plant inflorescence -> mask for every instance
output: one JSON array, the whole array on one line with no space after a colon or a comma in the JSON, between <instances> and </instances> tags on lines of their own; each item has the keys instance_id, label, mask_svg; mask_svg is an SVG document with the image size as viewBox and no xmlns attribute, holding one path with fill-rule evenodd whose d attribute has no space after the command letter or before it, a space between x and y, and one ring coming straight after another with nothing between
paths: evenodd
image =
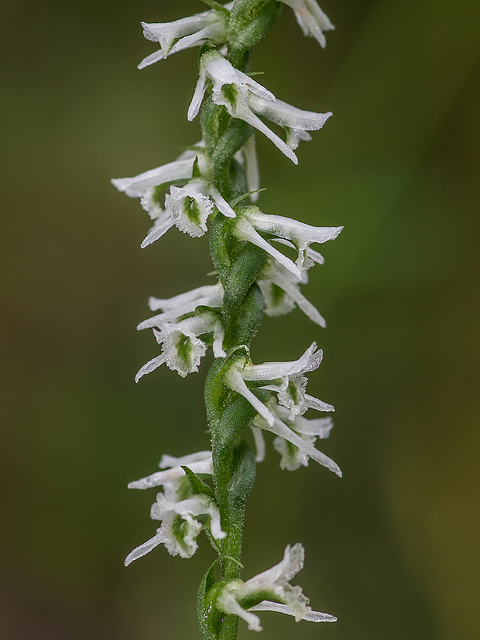
<instances>
[{"instance_id":1,"label":"plant inflorescence","mask_svg":"<svg viewBox=\"0 0 480 640\"><path fill-rule=\"evenodd\" d=\"M310 139L310 131L321 129L331 114L303 111L278 99L248 73L252 47L271 30L285 4L290 6L303 32L325 46L324 32L334 28L315 0L238 0L224 4L211 0L203 0L209 7L205 12L169 23L142 24L145 37L160 47L139 64L140 69L189 47L200 46L198 81L188 111L188 119L200 118L203 138L172 162L131 178L112 180L118 190L138 199L154 223L141 246L151 245L173 227L196 238L208 233L216 280L169 299L150 298L149 305L154 315L140 324L139 329L151 329L162 352L139 369L136 380L165 364L181 376L196 372L209 346L215 358L205 380L205 402L212 449L180 457L162 456L159 472L129 484L130 488L145 489L162 486L151 509L151 518L161 523L154 536L127 555L126 566L162 543L172 555L189 558L197 551L199 533L203 531L218 555L204 576L198 591L198 622L204 640L234 640L240 617L252 630L261 631L259 611L275 611L313 622L336 621L333 616L312 610L300 587L289 584L303 565L305 551L300 543L286 546L283 558L277 565L245 581L241 580L241 558L245 503L254 485L256 464L265 458L265 432L273 434L282 469L295 470L312 459L340 476L338 465L314 446L317 439L327 438L333 425L330 417L305 418L309 408L322 413L334 411L334 407L308 394L306 374L320 367L322 353L313 342L296 361L252 363L250 346L264 315L277 316L299 307L316 325L325 326L324 319L300 290L307 282L307 270L324 259L311 245L335 239L343 227L315 227L287 217L263 212L258 206L259 180L254 131L262 132L296 165L298 143ZM255 453L244 439L246 429L254 434ZM265 120L284 129L285 140L272 130Z\"/></svg>"}]
</instances>

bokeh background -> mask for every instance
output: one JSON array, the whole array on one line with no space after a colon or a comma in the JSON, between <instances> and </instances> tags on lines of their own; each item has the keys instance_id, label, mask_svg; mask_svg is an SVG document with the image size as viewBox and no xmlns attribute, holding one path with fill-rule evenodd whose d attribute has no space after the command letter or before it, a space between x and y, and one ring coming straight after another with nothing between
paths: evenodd
<instances>
[{"instance_id":1,"label":"bokeh background","mask_svg":"<svg viewBox=\"0 0 480 640\"><path fill-rule=\"evenodd\" d=\"M265 191L260 202L264 210L322 225L346 225L343 234L323 250L327 263L312 270L308 295L327 318L328 330L320 330L298 311L284 318L266 320L254 345L255 361L296 358L314 338L325 350L324 364L311 378L312 393L337 406L336 427L323 448L345 470L342 481L315 464L294 473L279 470L277 453L270 447L248 507L244 562L246 578L278 561L287 542L303 541L308 561L298 580L316 608L339 615L337 625L298 625L282 616L264 614L264 637L341 640L460 640L480 637L479 384L480 333L479 298L480 3L475 0L419 0L399 3L395 0L322 1L336 28L323 52L313 39L303 38L287 6L274 32L255 49L253 68L266 72L260 81L281 98L302 108L335 112L323 130L299 149L300 165L295 168L267 139L257 139ZM196 586L213 557L205 539L192 560L173 559L161 548L125 570L122 558L155 531L147 515L154 493L126 491L127 482L154 471L162 452L182 455L208 446L201 392L207 361L199 374L183 380L164 368L133 385L133 373L158 350L151 334L135 332L136 323L148 316L147 296L167 297L211 281L207 244L174 231L144 252L138 247L149 225L137 202L120 195L108 184L111 177L133 175L172 160L181 148L199 139L198 122L187 124L185 116L197 74L195 49L139 73L134 66L155 47L142 39L139 21L169 21L203 9L200 1L127 0L7 0L2 3L2 196L3 204L1 312L2 480L0 598L0 636L9 640L149 640L199 637L194 614Z\"/></svg>"}]
</instances>

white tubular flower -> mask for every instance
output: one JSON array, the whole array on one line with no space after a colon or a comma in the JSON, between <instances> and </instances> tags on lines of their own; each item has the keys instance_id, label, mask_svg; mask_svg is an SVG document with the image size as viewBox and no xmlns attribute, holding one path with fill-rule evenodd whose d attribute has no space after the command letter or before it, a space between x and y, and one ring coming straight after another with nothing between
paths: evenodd
<instances>
[{"instance_id":1,"label":"white tubular flower","mask_svg":"<svg viewBox=\"0 0 480 640\"><path fill-rule=\"evenodd\" d=\"M296 383L299 375L303 378L302 374L316 369L320 366L323 356L322 350L316 350L317 346L315 341L297 361L271 362L255 365L239 360L233 364L227 372L225 380L227 385L245 397L271 427L275 422L275 417L262 401L258 399L247 386L245 381L258 382L276 381L280 380L280 384L268 385L261 387L266 390L272 390L281 395L280 402L295 412L295 415L303 414L307 408L306 404L315 399L302 393ZM334 410L332 406L321 403L327 408L322 410ZM301 408L293 409L299 402L303 403ZM293 376L293 387L290 383Z\"/></svg>"},{"instance_id":2,"label":"white tubular flower","mask_svg":"<svg viewBox=\"0 0 480 640\"><path fill-rule=\"evenodd\" d=\"M283 266L270 259L265 267L262 271L257 282L263 294L265 305L264 310L267 315L272 317L287 314L294 308L295 304L314 322L322 327L326 326L325 320L318 311L303 295L299 289L299 284L305 284L309 281L306 272L303 273L301 281Z\"/></svg>"},{"instance_id":3,"label":"white tubular flower","mask_svg":"<svg viewBox=\"0 0 480 640\"><path fill-rule=\"evenodd\" d=\"M322 114L302 110L276 99L273 94L246 74L237 70L217 51L205 52L200 61L200 74L188 112L188 119L193 120L198 113L206 90L207 78L213 82L212 100L217 104L225 106L231 116L245 121L263 133L288 157L297 165L298 159L292 148L296 148L300 139L310 139L303 132L321 129L332 112ZM287 132L287 143L268 128L258 116L263 116L285 128Z\"/></svg>"},{"instance_id":4,"label":"white tubular flower","mask_svg":"<svg viewBox=\"0 0 480 640\"><path fill-rule=\"evenodd\" d=\"M182 501L176 502L165 497L164 493L159 493L155 502L152 506L150 515L152 519L162 521L162 525L157 531L155 536L132 551L125 560L125 566L145 555L158 545L164 544L171 555L179 555L184 558L192 557L198 547L196 539L204 525L195 518L202 515L210 516L208 525L214 538L218 540L224 538L226 534L221 529L219 512L212 499L205 495L197 495Z\"/></svg>"},{"instance_id":5,"label":"white tubular flower","mask_svg":"<svg viewBox=\"0 0 480 640\"><path fill-rule=\"evenodd\" d=\"M281 419L282 409L276 410L278 405L289 410L288 420L294 421L297 416L302 415L307 409L312 408L321 411L335 411L333 406L305 393L307 379L302 375L319 367L322 359L322 351L316 351L316 345L314 342L297 361L273 363L269 362L258 365L249 364L241 359L232 364L225 376L225 384L240 394L254 407L258 414L252 425L268 431L298 448L301 455L307 456L340 476L343 474L335 462L314 447L312 442L304 438ZM248 381L257 383L257 388L262 392L266 391L277 395L277 400L272 394L265 403L246 385ZM257 382L277 381L272 384L263 385L259 388Z\"/></svg>"},{"instance_id":6,"label":"white tubular flower","mask_svg":"<svg viewBox=\"0 0 480 640\"><path fill-rule=\"evenodd\" d=\"M190 495L191 488L182 466L186 466L193 472L198 475L210 475L213 473L212 460L212 453L209 451L204 451L177 458L169 455L164 455L161 460L159 466L162 470L141 479L129 483L128 488L142 490L160 486L163 486L165 496L169 499L177 501Z\"/></svg>"},{"instance_id":7,"label":"white tubular flower","mask_svg":"<svg viewBox=\"0 0 480 640\"><path fill-rule=\"evenodd\" d=\"M328 17L320 8L315 0L279 0L293 9L298 23L302 30L305 36L312 36L318 41L323 49L327 43L323 32L336 29Z\"/></svg>"},{"instance_id":8,"label":"white tubular flower","mask_svg":"<svg viewBox=\"0 0 480 640\"><path fill-rule=\"evenodd\" d=\"M235 217L234 211L213 184L202 178L194 178L181 187L171 186L170 193L165 196L165 213L152 228L141 244L142 249L160 238L175 224L180 231L188 234L192 237L199 237L205 234L207 230L206 220L214 211L215 206L225 217Z\"/></svg>"},{"instance_id":9,"label":"white tubular flower","mask_svg":"<svg viewBox=\"0 0 480 640\"><path fill-rule=\"evenodd\" d=\"M312 611L308 600L299 586L292 586L289 581L302 569L304 562L304 547L298 542L292 548L288 544L285 550L283 560L272 568L244 582L237 580L227 583L219 595L215 604L217 608L226 613L237 615L247 623L249 630L261 631L260 619L252 611L274 611L294 616L296 621L305 620L316 622L335 622L336 618L328 614ZM266 596L274 601L264 600Z\"/></svg>"},{"instance_id":10,"label":"white tubular flower","mask_svg":"<svg viewBox=\"0 0 480 640\"><path fill-rule=\"evenodd\" d=\"M205 311L197 315L183 319L176 323L159 323L160 329L152 328L158 343L163 345L163 353L145 364L137 373L135 379L136 383L142 377L165 363L170 369L178 372L180 376L185 377L188 373L197 372L201 358L206 354L207 345L198 336L206 334L213 334L213 351L215 357L222 357L226 355L223 349L224 327L218 316L212 312Z\"/></svg>"},{"instance_id":11,"label":"white tubular flower","mask_svg":"<svg viewBox=\"0 0 480 640\"><path fill-rule=\"evenodd\" d=\"M200 68L199 79L197 83L191 103L189 107L187 116L189 120L193 120L199 112L204 97L208 78L213 82L213 99L216 104L222 104L222 96L225 86L229 88L231 92L244 98L248 101L249 94L251 93L263 96L265 98L274 101L275 97L273 94L246 74L234 68L232 64L222 56L220 52L216 51L208 51L202 55L200 62Z\"/></svg>"},{"instance_id":12,"label":"white tubular flower","mask_svg":"<svg viewBox=\"0 0 480 640\"><path fill-rule=\"evenodd\" d=\"M303 272L312 265L313 255L321 256L309 250L309 244L314 243L323 243L336 238L344 227L315 227L286 217L264 213L257 207L252 205L244 208L241 215L237 218L234 232L239 239L248 241L263 249L294 275L301 280ZM294 262L266 240L261 234L269 234L274 239L283 239L292 243L298 254L297 260Z\"/></svg>"},{"instance_id":13,"label":"white tubular flower","mask_svg":"<svg viewBox=\"0 0 480 640\"><path fill-rule=\"evenodd\" d=\"M211 10L182 19L167 23L142 23L144 37L148 40L159 43L160 49L141 61L137 68L142 69L179 51L200 45L209 40L219 44L226 40L227 30L228 13L233 3L224 6L225 11Z\"/></svg>"},{"instance_id":14,"label":"white tubular flower","mask_svg":"<svg viewBox=\"0 0 480 640\"><path fill-rule=\"evenodd\" d=\"M207 231L206 220L213 212L215 206L225 217L235 217L235 213L209 179L210 169L202 147L202 143L198 143L198 148L186 151L175 161L131 178L112 179L112 182L116 188L130 197L140 197L141 204L155 223L140 246L144 248L161 237L173 226L193 237L202 236ZM187 182L181 188L173 184L170 188L170 193L165 196L165 210L161 205L158 199L157 188L176 182ZM196 159L202 177L192 178L193 171Z\"/></svg>"},{"instance_id":15,"label":"white tubular flower","mask_svg":"<svg viewBox=\"0 0 480 640\"><path fill-rule=\"evenodd\" d=\"M177 322L181 317L193 312L200 306L204 306L212 308L218 308L222 306L223 302L223 287L220 282L214 285L206 285L168 299L163 299L150 297L148 302L149 306L152 311L162 310L162 312L140 323L137 327L138 330L156 327L160 328L167 322Z\"/></svg>"}]
</instances>

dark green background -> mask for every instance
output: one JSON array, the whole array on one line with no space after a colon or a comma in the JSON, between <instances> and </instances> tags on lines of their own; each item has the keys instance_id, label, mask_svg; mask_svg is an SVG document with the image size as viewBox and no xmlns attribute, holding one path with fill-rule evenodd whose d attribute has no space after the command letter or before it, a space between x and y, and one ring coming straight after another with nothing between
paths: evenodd
<instances>
[{"instance_id":1,"label":"dark green background","mask_svg":"<svg viewBox=\"0 0 480 640\"><path fill-rule=\"evenodd\" d=\"M298 624L282 616L263 614L264 637L340 640L469 640L480 636L479 477L479 221L480 3L474 0L352 1L321 3L337 27L323 52L313 39L304 39L287 7L274 32L255 49L253 69L266 71L259 81L284 100L302 108L335 112L323 130L299 149L300 166L296 168L265 139L257 141L265 192L259 201L264 210L320 225L346 225L339 239L324 248L326 264L312 270L308 296L328 319L328 330L320 330L297 311L284 318L266 319L252 351L255 361L297 358L314 338L325 350L324 364L311 378L310 392L337 406L335 430L322 448L343 467L342 481L314 464L293 473L280 470L271 443L248 508L244 563L247 578L280 560L286 542L303 541L307 551L307 564L298 579L315 608L339 615L337 625ZM138 21L168 21L203 9L199 1L13 0L2 3L2 198L3 202L1 322L2 458L1 594L0 633L9 640L141 640L198 638L194 613L195 588L213 555L204 538L194 559L171 558L163 548L124 570L123 557L155 531L147 515L155 493L127 492L126 483L154 471L162 452L182 455L208 446L201 389L206 368L184 380L164 368L133 385L134 371L159 351L150 333L136 334L135 325L147 316L147 296L167 297L208 282L209 261L206 238L193 240L175 230L144 252L138 247L149 225L137 202L119 195L108 179L135 174L172 160L180 148L199 139L199 122L187 124L185 115L197 76L197 50L186 51L139 73L134 65L155 48L143 39Z\"/></svg>"}]
</instances>

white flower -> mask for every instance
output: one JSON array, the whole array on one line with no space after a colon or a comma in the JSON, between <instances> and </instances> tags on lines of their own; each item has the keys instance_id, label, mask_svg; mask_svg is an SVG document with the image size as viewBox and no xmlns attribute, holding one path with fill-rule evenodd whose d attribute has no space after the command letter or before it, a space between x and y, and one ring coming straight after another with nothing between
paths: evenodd
<instances>
[{"instance_id":1,"label":"white flower","mask_svg":"<svg viewBox=\"0 0 480 640\"><path fill-rule=\"evenodd\" d=\"M336 238L344 227L317 227L302 223L293 219L276 215L263 213L258 207L251 205L243 208L242 213L238 215L234 231L237 237L242 240L248 241L263 249L288 270L298 278L302 279L302 273L311 266L314 255L322 259L320 255L309 250L309 244L314 243L322 243ZM274 240L283 239L292 243L297 252L297 259L295 263L267 241L261 234L270 234Z\"/></svg>"},{"instance_id":2,"label":"white flower","mask_svg":"<svg viewBox=\"0 0 480 640\"><path fill-rule=\"evenodd\" d=\"M288 420L292 421L310 408L326 412L335 411L333 406L305 393L306 379L303 374L318 368L322 359L322 351L316 351L316 343L312 344L298 360L289 362L269 362L258 365L249 364L245 359L239 358L234 361L226 373L224 381L226 385L244 397L254 408L258 414L252 425L267 430L297 447L301 454L313 459L338 475L343 475L337 464L327 456L316 449L310 441L304 438L282 420L282 409L277 410L278 406L288 409ZM261 395L268 391L267 401L262 400L247 386L246 382L254 382ZM273 381L273 384L259 386L258 382ZM261 458L261 454L257 453L257 458Z\"/></svg>"},{"instance_id":3,"label":"white flower","mask_svg":"<svg viewBox=\"0 0 480 640\"><path fill-rule=\"evenodd\" d=\"M295 304L314 322L322 327L326 326L325 320L318 311L303 295L299 289L300 284L305 284L309 281L305 271L300 280L284 267L270 258L266 266L262 271L257 282L262 292L265 304L264 309L265 313L269 316L276 316L283 315L290 312L294 308Z\"/></svg>"},{"instance_id":4,"label":"white flower","mask_svg":"<svg viewBox=\"0 0 480 640\"><path fill-rule=\"evenodd\" d=\"M226 355L222 347L224 336L224 327L218 315L213 312L205 311L176 322L158 322L159 329L153 327L153 331L158 343L163 345L163 353L146 363L137 373L135 379L136 383L142 377L165 363L170 369L178 372L180 376L185 377L188 373L197 372L201 358L205 355L207 346L198 336L209 334L213 334L213 351L215 357L222 357Z\"/></svg>"},{"instance_id":5,"label":"white flower","mask_svg":"<svg viewBox=\"0 0 480 640\"><path fill-rule=\"evenodd\" d=\"M161 460L159 466L162 470L141 479L129 483L127 488L136 489L146 489L154 487L163 486L164 494L168 499L177 501L190 495L191 489L189 482L182 467L187 466L190 470L196 474L203 474L210 475L213 473L212 460L212 453L209 451L203 451L196 453L181 457L176 457L164 455Z\"/></svg>"},{"instance_id":6,"label":"white flower","mask_svg":"<svg viewBox=\"0 0 480 640\"><path fill-rule=\"evenodd\" d=\"M298 23L305 36L309 35L315 38L324 49L326 44L326 40L323 32L336 29L328 17L320 8L315 0L279 0L290 6L294 11Z\"/></svg>"},{"instance_id":7,"label":"white flower","mask_svg":"<svg viewBox=\"0 0 480 640\"><path fill-rule=\"evenodd\" d=\"M148 40L159 43L161 49L143 59L137 67L141 69L147 66L165 58L169 55L188 48L201 45L208 40L218 43L226 41L227 31L228 11L234 3L230 3L224 6L225 11L217 10L211 10L182 19L167 23L148 23L142 22L144 36Z\"/></svg>"},{"instance_id":8,"label":"white flower","mask_svg":"<svg viewBox=\"0 0 480 640\"><path fill-rule=\"evenodd\" d=\"M309 139L303 132L321 129L331 113L322 114L302 110L276 99L273 94L246 74L236 69L217 51L208 51L202 55L200 62L200 74L188 112L188 119L193 120L198 113L206 90L207 78L213 82L212 98L214 103L225 106L230 115L245 121L263 133L286 155L297 165L298 159L292 148L296 148L300 139ZM287 129L287 143L269 129L258 116L263 116Z\"/></svg>"},{"instance_id":9,"label":"white flower","mask_svg":"<svg viewBox=\"0 0 480 640\"><path fill-rule=\"evenodd\" d=\"M152 519L162 521L162 525L157 530L155 536L132 551L125 559L125 566L145 555L158 545L164 544L171 555L179 555L185 558L191 557L198 547L196 539L200 531L206 526L210 529L213 537L218 540L224 538L226 534L221 529L219 512L212 499L203 494L194 496L178 502L169 499L162 493L158 493L155 502L152 506L150 515ZM202 515L209 515L209 523L204 525L196 518Z\"/></svg>"},{"instance_id":10,"label":"white flower","mask_svg":"<svg viewBox=\"0 0 480 640\"><path fill-rule=\"evenodd\" d=\"M304 547L298 542L292 548L288 544L285 550L283 560L272 568L244 582L237 580L228 582L220 593L216 601L215 606L226 613L237 615L246 622L249 630L261 631L260 619L252 611L274 611L294 616L296 621L305 620L316 622L335 622L336 618L328 614L312 611L308 600L299 586L292 586L289 581L302 569L304 562ZM272 598L273 602L265 599L265 597Z\"/></svg>"},{"instance_id":11,"label":"white flower","mask_svg":"<svg viewBox=\"0 0 480 640\"><path fill-rule=\"evenodd\" d=\"M226 217L235 217L235 213L210 180L210 167L202 147L203 143L199 143L195 149L185 151L173 162L130 178L113 179L112 182L117 189L130 197L139 197L143 208L148 212L154 223L147 236L141 244L142 248L147 246L164 235L174 224L182 231L194 237L202 236L207 231L206 220L214 211L215 206ZM159 201L158 187L162 191L165 186L176 182L186 182L180 187L172 184L169 192L165 197L165 209ZM201 177L192 178L194 166L197 160Z\"/></svg>"},{"instance_id":12,"label":"white flower","mask_svg":"<svg viewBox=\"0 0 480 640\"><path fill-rule=\"evenodd\" d=\"M206 285L168 299L163 299L150 297L148 302L150 310L155 311L162 310L162 312L140 323L137 327L138 330L156 327L160 328L167 322L177 322L181 317L193 312L200 306L215 308L221 307L223 303L223 285L219 282L214 285Z\"/></svg>"},{"instance_id":13,"label":"white flower","mask_svg":"<svg viewBox=\"0 0 480 640\"><path fill-rule=\"evenodd\" d=\"M214 211L215 206L225 217L235 217L235 212L212 183L202 178L193 178L182 187L172 186L165 198L165 210L141 244L142 249L160 238L174 225L181 231L188 234L192 237L199 237L205 234L207 230L206 220Z\"/></svg>"}]
</instances>

